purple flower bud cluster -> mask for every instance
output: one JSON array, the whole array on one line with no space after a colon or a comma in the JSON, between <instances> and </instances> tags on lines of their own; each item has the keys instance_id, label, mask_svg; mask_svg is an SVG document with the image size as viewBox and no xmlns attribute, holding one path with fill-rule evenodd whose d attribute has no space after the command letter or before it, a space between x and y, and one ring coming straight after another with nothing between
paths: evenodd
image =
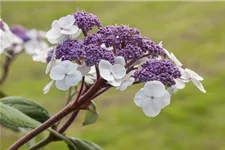
<instances>
[{"instance_id":1,"label":"purple flower bud cluster","mask_svg":"<svg viewBox=\"0 0 225 150\"><path fill-rule=\"evenodd\" d=\"M163 49L164 48L162 48L157 44L149 39L150 38L143 38L142 41L142 43L140 47L141 47L144 52L149 52L149 54L153 55L151 56L156 56L160 55L165 57L166 55L166 54Z\"/></svg>"},{"instance_id":2,"label":"purple flower bud cluster","mask_svg":"<svg viewBox=\"0 0 225 150\"><path fill-rule=\"evenodd\" d=\"M171 61L167 60L155 60L151 61L148 61L140 66L142 67L141 69L136 71L133 76L135 79L140 81L141 82L145 82L150 81L157 80L170 87L170 86L175 85L175 83L174 79L178 78L182 75L181 74L179 70Z\"/></svg>"},{"instance_id":3,"label":"purple flower bud cluster","mask_svg":"<svg viewBox=\"0 0 225 150\"><path fill-rule=\"evenodd\" d=\"M140 44L142 38L138 29L133 28L129 28L128 26L123 25L119 25L117 26L107 26L99 29L98 34L101 34L103 38L103 41L101 42L104 42L106 46L112 46L116 49L121 49L125 47L125 46L129 44L133 45L137 45Z\"/></svg>"},{"instance_id":4,"label":"purple flower bud cluster","mask_svg":"<svg viewBox=\"0 0 225 150\"><path fill-rule=\"evenodd\" d=\"M70 39L66 40L56 47L56 58L59 59L64 60L68 60L72 61L76 59L80 59L85 58L85 53L83 49L83 41L79 40L73 40Z\"/></svg>"},{"instance_id":5,"label":"purple flower bud cluster","mask_svg":"<svg viewBox=\"0 0 225 150\"><path fill-rule=\"evenodd\" d=\"M91 44L90 44L86 46L85 47L84 51L86 52L86 57L85 62L87 66L92 66L98 64L101 59L107 60L108 61L113 64L114 62L114 55L112 51L108 51L104 49L97 45Z\"/></svg>"},{"instance_id":6,"label":"purple flower bud cluster","mask_svg":"<svg viewBox=\"0 0 225 150\"><path fill-rule=\"evenodd\" d=\"M143 52L143 51L140 47L131 45L132 44L128 44L126 47L116 52L116 55L119 56L123 56L126 61L133 60L138 60L141 56Z\"/></svg>"},{"instance_id":7,"label":"purple flower bud cluster","mask_svg":"<svg viewBox=\"0 0 225 150\"><path fill-rule=\"evenodd\" d=\"M155 43L149 39L141 36L139 30L123 25L119 25L117 26L108 26L100 28L98 32L87 36L84 40L85 45L86 44L93 44L100 45L104 43L107 47L108 47L112 46L116 52L115 56L123 56L127 61L130 60L136 60L140 58L142 56L148 54L154 56L159 56L157 55L165 56L165 53L163 49Z\"/></svg>"},{"instance_id":8,"label":"purple flower bud cluster","mask_svg":"<svg viewBox=\"0 0 225 150\"><path fill-rule=\"evenodd\" d=\"M90 31L90 29L91 31L93 27L96 26L99 28L101 27L101 24L99 19L94 15L90 13L88 14L85 12L81 11L77 11L74 15L76 22L76 23L78 27L86 32Z\"/></svg>"},{"instance_id":9,"label":"purple flower bud cluster","mask_svg":"<svg viewBox=\"0 0 225 150\"><path fill-rule=\"evenodd\" d=\"M17 36L25 42L29 41L30 39L27 34L27 32L25 28L19 25L15 25L11 27L11 32L15 35Z\"/></svg>"}]
</instances>

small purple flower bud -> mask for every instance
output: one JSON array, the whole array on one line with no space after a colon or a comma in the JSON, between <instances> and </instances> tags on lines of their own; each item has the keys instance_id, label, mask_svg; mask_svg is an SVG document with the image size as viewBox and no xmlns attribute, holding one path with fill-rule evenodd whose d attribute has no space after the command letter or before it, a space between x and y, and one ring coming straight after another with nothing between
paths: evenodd
<instances>
[{"instance_id":1,"label":"small purple flower bud","mask_svg":"<svg viewBox=\"0 0 225 150\"><path fill-rule=\"evenodd\" d=\"M11 27L11 32L15 35L17 36L25 42L29 41L31 39L28 37L26 32L27 32L25 28L19 25L15 25Z\"/></svg>"},{"instance_id":2,"label":"small purple flower bud","mask_svg":"<svg viewBox=\"0 0 225 150\"><path fill-rule=\"evenodd\" d=\"M96 26L99 28L101 27L101 24L99 19L94 15L90 13L88 15L86 12L82 11L77 11L74 15L76 22L75 22L79 28L85 31L86 32L90 31L90 29L91 31L93 27Z\"/></svg>"},{"instance_id":3,"label":"small purple flower bud","mask_svg":"<svg viewBox=\"0 0 225 150\"><path fill-rule=\"evenodd\" d=\"M112 51L108 51L104 49L99 46L92 44L85 46L84 51L85 49L86 54L86 58L85 63L86 61L87 66L92 66L98 64L102 58L103 59L106 60L113 64L114 62L114 55Z\"/></svg>"}]
</instances>

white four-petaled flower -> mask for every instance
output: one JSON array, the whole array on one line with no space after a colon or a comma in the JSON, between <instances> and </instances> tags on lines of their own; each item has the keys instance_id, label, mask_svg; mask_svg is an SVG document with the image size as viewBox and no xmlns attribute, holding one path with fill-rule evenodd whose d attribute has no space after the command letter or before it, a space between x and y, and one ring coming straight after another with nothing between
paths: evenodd
<instances>
[{"instance_id":1,"label":"white four-petaled flower","mask_svg":"<svg viewBox=\"0 0 225 150\"><path fill-rule=\"evenodd\" d=\"M51 79L56 81L55 85L56 85L57 88L61 90L66 90L70 88L71 86L75 86L80 82L82 78L82 73L78 70L78 65L67 60L65 61L63 61L57 65L53 67L50 71L50 77Z\"/></svg>"},{"instance_id":2,"label":"white four-petaled flower","mask_svg":"<svg viewBox=\"0 0 225 150\"><path fill-rule=\"evenodd\" d=\"M158 115L160 113L161 109L165 107L170 104L170 95L168 91L164 89L166 88L165 87L161 82L157 81L150 81L145 84L144 87L139 90L136 94L134 100L135 104L143 109L143 111L146 115L150 117L154 117Z\"/></svg>"},{"instance_id":3,"label":"white four-petaled flower","mask_svg":"<svg viewBox=\"0 0 225 150\"><path fill-rule=\"evenodd\" d=\"M75 38L79 36L81 32L81 29L77 28L79 27L75 25L75 19L73 15L68 15L64 17L62 17L58 20L54 20L51 26L51 29L47 32L46 36L49 42L53 44L59 43L60 42L66 38L70 37Z\"/></svg>"},{"instance_id":4,"label":"white four-petaled flower","mask_svg":"<svg viewBox=\"0 0 225 150\"><path fill-rule=\"evenodd\" d=\"M0 29L0 41L1 39L0 46L0 54L3 53L4 49L11 46L11 45L13 41L13 35L9 28L7 24L0 19L1 25L2 27Z\"/></svg>"},{"instance_id":5,"label":"white four-petaled flower","mask_svg":"<svg viewBox=\"0 0 225 150\"><path fill-rule=\"evenodd\" d=\"M115 63L112 65L109 61L103 60L102 59L99 63L99 69L101 77L109 82L111 85L116 86L120 86L122 82L124 77L125 77L126 73L125 65L125 61L123 57L121 56L119 56L115 58Z\"/></svg>"},{"instance_id":6,"label":"white four-petaled flower","mask_svg":"<svg viewBox=\"0 0 225 150\"><path fill-rule=\"evenodd\" d=\"M204 81L202 80L204 79L195 72L187 68L185 69L181 72L182 74L181 79L183 79L183 82L187 82L192 81L197 88L204 93L206 93L206 91L200 81Z\"/></svg>"}]
</instances>

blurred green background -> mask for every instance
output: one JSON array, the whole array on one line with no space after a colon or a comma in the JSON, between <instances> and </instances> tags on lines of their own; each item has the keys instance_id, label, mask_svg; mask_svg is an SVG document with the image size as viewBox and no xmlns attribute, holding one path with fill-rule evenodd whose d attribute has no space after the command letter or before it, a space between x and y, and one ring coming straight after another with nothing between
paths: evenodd
<instances>
[{"instance_id":1,"label":"blurred green background","mask_svg":"<svg viewBox=\"0 0 225 150\"><path fill-rule=\"evenodd\" d=\"M151 150L155 149L160 150L225 150L225 43L225 3L223 2L2 2L1 12L2 17L9 25L20 24L28 28L34 28L48 30L53 20L74 12L78 9L97 15L100 19L103 25L118 24L128 24L139 29L143 35L150 37L153 41L158 42L163 41L164 47L175 54L185 66L194 70L204 77L203 85L207 91L207 95L202 93L191 83L187 84L185 89L172 96L172 103L162 111L159 116L152 118L145 116L140 108L136 107L133 102L133 98L136 92L142 85L134 86L123 92L117 91L113 89L96 99L100 114L99 120L93 125L82 127L80 125L84 116L81 114L74 124L66 133L71 136L74 136L93 141L107 150ZM44 72L46 66L45 64L33 62L30 56L23 54L13 64L6 82L0 89L4 91L9 95L19 95L30 98L37 101L48 109L50 114L54 114L63 107L65 98L67 94L54 88L47 95L43 95L42 90L45 85L49 82L49 78ZM1 128L1 150L5 150L14 142L22 136L22 134L16 134L4 128ZM66 149L66 144L58 142L48 145L44 150L51 150L55 149L60 150ZM38 137L38 139L47 135L47 132Z\"/></svg>"}]
</instances>

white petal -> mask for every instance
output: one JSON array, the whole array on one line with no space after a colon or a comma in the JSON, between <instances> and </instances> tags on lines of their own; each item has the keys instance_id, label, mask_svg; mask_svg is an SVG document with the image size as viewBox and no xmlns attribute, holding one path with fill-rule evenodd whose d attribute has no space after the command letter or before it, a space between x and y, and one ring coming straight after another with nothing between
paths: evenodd
<instances>
[{"instance_id":1,"label":"white petal","mask_svg":"<svg viewBox=\"0 0 225 150\"><path fill-rule=\"evenodd\" d=\"M63 90L64 91L69 89L70 87L70 86L65 84L65 78L62 80L57 80L55 86L56 84L56 86L59 90Z\"/></svg>"},{"instance_id":2,"label":"white petal","mask_svg":"<svg viewBox=\"0 0 225 150\"><path fill-rule=\"evenodd\" d=\"M79 32L80 29L76 26L75 25L71 26L71 27L66 29L62 29L60 32L63 34L70 35L77 34L75 33Z\"/></svg>"},{"instance_id":3,"label":"white petal","mask_svg":"<svg viewBox=\"0 0 225 150\"><path fill-rule=\"evenodd\" d=\"M78 69L82 74L84 76L88 74L90 72L91 68L91 67L86 66L82 65L80 65L79 64Z\"/></svg>"},{"instance_id":4,"label":"white petal","mask_svg":"<svg viewBox=\"0 0 225 150\"><path fill-rule=\"evenodd\" d=\"M167 56L171 59L171 55L164 47L163 49Z\"/></svg>"},{"instance_id":5,"label":"white petal","mask_svg":"<svg viewBox=\"0 0 225 150\"><path fill-rule=\"evenodd\" d=\"M71 35L71 38L74 39L78 37L82 32L82 30L80 28L75 34Z\"/></svg>"},{"instance_id":6,"label":"white petal","mask_svg":"<svg viewBox=\"0 0 225 150\"><path fill-rule=\"evenodd\" d=\"M126 62L125 64L125 60L124 57L120 56L119 56L115 58L115 64L119 64L123 66L125 66Z\"/></svg>"},{"instance_id":7,"label":"white petal","mask_svg":"<svg viewBox=\"0 0 225 150\"><path fill-rule=\"evenodd\" d=\"M68 75L72 75L76 73L78 72L76 71L81 72L77 70L78 66L77 64L72 64L68 66L67 69L67 73Z\"/></svg>"},{"instance_id":8,"label":"white petal","mask_svg":"<svg viewBox=\"0 0 225 150\"><path fill-rule=\"evenodd\" d=\"M99 63L99 68L100 74L102 78L108 81L110 81L114 80L114 78L112 74L111 73L112 68L112 64L109 62L105 60L101 60Z\"/></svg>"},{"instance_id":9,"label":"white petal","mask_svg":"<svg viewBox=\"0 0 225 150\"><path fill-rule=\"evenodd\" d=\"M155 98L153 101L154 106L159 109L161 109L165 107L170 104L170 95L168 91L167 90L163 96L159 98Z\"/></svg>"},{"instance_id":10,"label":"white petal","mask_svg":"<svg viewBox=\"0 0 225 150\"><path fill-rule=\"evenodd\" d=\"M146 115L150 117L154 117L158 115L160 113L161 109L157 109L157 108L153 106L155 105L149 105L144 107L143 106L143 111Z\"/></svg>"},{"instance_id":11,"label":"white petal","mask_svg":"<svg viewBox=\"0 0 225 150\"><path fill-rule=\"evenodd\" d=\"M67 60L63 61L58 65L64 66L62 67L66 68L67 72L69 71L67 70L74 69L76 70L78 67L78 65L77 64L73 64L71 61Z\"/></svg>"},{"instance_id":12,"label":"white petal","mask_svg":"<svg viewBox=\"0 0 225 150\"><path fill-rule=\"evenodd\" d=\"M179 89L183 89L185 86L185 82L181 79L177 78L176 80L175 78L176 85L175 83L175 87Z\"/></svg>"},{"instance_id":13,"label":"white petal","mask_svg":"<svg viewBox=\"0 0 225 150\"><path fill-rule=\"evenodd\" d=\"M185 69L191 76L191 78L194 78L200 81L202 81L204 79L195 72L194 71L187 68Z\"/></svg>"},{"instance_id":14,"label":"white petal","mask_svg":"<svg viewBox=\"0 0 225 150\"><path fill-rule=\"evenodd\" d=\"M62 28L67 29L71 27L75 22L75 19L73 15L66 15L68 16L61 17L58 21L59 26Z\"/></svg>"},{"instance_id":15,"label":"white petal","mask_svg":"<svg viewBox=\"0 0 225 150\"><path fill-rule=\"evenodd\" d=\"M105 47L107 46L103 43L102 45L101 43L101 48L106 49L104 50L112 51L113 49L112 45L111 47Z\"/></svg>"},{"instance_id":16,"label":"white petal","mask_svg":"<svg viewBox=\"0 0 225 150\"><path fill-rule=\"evenodd\" d=\"M198 89L204 93L206 93L206 91L200 81L197 80L193 78L192 80L191 78L192 81Z\"/></svg>"},{"instance_id":17,"label":"white petal","mask_svg":"<svg viewBox=\"0 0 225 150\"><path fill-rule=\"evenodd\" d=\"M182 64L176 57L172 52L171 55L170 59L171 57L171 59L175 64L176 65L180 67L182 66Z\"/></svg>"},{"instance_id":18,"label":"white petal","mask_svg":"<svg viewBox=\"0 0 225 150\"><path fill-rule=\"evenodd\" d=\"M111 85L116 87L121 85L122 81L120 80L115 79L111 81L107 81L110 83L108 84L112 84Z\"/></svg>"},{"instance_id":19,"label":"white petal","mask_svg":"<svg viewBox=\"0 0 225 150\"><path fill-rule=\"evenodd\" d=\"M58 20L54 20L51 25L52 28L56 28L60 29L60 27L58 23Z\"/></svg>"},{"instance_id":20,"label":"white petal","mask_svg":"<svg viewBox=\"0 0 225 150\"><path fill-rule=\"evenodd\" d=\"M114 64L116 65L113 65L112 69L112 73L115 78L118 79L123 79L121 78L125 77L126 73L126 71L125 67L119 64Z\"/></svg>"},{"instance_id":21,"label":"white petal","mask_svg":"<svg viewBox=\"0 0 225 150\"><path fill-rule=\"evenodd\" d=\"M96 70L95 66L92 66L89 72L87 73L90 74L96 74Z\"/></svg>"},{"instance_id":22,"label":"white petal","mask_svg":"<svg viewBox=\"0 0 225 150\"><path fill-rule=\"evenodd\" d=\"M117 89L121 91L123 91L127 89L127 87L132 85L135 80L132 76L131 78L130 78L123 82L120 86L115 89Z\"/></svg>"},{"instance_id":23,"label":"white petal","mask_svg":"<svg viewBox=\"0 0 225 150\"><path fill-rule=\"evenodd\" d=\"M190 73L182 68L179 67L179 71L181 72L181 77L179 78L186 80L186 81L190 81L191 77Z\"/></svg>"},{"instance_id":24,"label":"white petal","mask_svg":"<svg viewBox=\"0 0 225 150\"><path fill-rule=\"evenodd\" d=\"M52 28L46 33L46 37L49 39L55 39L60 37L61 36L60 29L61 28Z\"/></svg>"},{"instance_id":25,"label":"white petal","mask_svg":"<svg viewBox=\"0 0 225 150\"><path fill-rule=\"evenodd\" d=\"M93 84L95 82L96 78L97 77L86 75L85 78L85 82L89 84Z\"/></svg>"},{"instance_id":26,"label":"white petal","mask_svg":"<svg viewBox=\"0 0 225 150\"><path fill-rule=\"evenodd\" d=\"M173 86L170 87L166 90L171 94L169 95L175 94L178 90L178 88L177 87L173 85Z\"/></svg>"},{"instance_id":27,"label":"white petal","mask_svg":"<svg viewBox=\"0 0 225 150\"><path fill-rule=\"evenodd\" d=\"M77 71L73 73L75 74L69 75L68 74L65 78L65 81L66 85L73 86L77 85L82 79L82 75L80 71L76 70Z\"/></svg>"},{"instance_id":28,"label":"white petal","mask_svg":"<svg viewBox=\"0 0 225 150\"><path fill-rule=\"evenodd\" d=\"M66 72L66 68L60 65L56 65L58 66L55 66L51 69L50 74L50 78L54 80L61 80L66 76L64 75L68 72Z\"/></svg>"},{"instance_id":29,"label":"white petal","mask_svg":"<svg viewBox=\"0 0 225 150\"><path fill-rule=\"evenodd\" d=\"M134 103L139 107L145 107L150 104L152 103L152 102L151 98L147 97L147 95L145 93L143 88L139 90L135 95L134 99Z\"/></svg>"},{"instance_id":30,"label":"white petal","mask_svg":"<svg viewBox=\"0 0 225 150\"><path fill-rule=\"evenodd\" d=\"M163 48L163 43L162 45L163 41L160 41L158 45L159 46L162 48Z\"/></svg>"},{"instance_id":31,"label":"white petal","mask_svg":"<svg viewBox=\"0 0 225 150\"><path fill-rule=\"evenodd\" d=\"M29 40L31 41L26 42L24 45L26 53L30 55L34 55L35 54L35 50L37 49L41 50L39 49L40 47L40 42L33 40Z\"/></svg>"},{"instance_id":32,"label":"white petal","mask_svg":"<svg viewBox=\"0 0 225 150\"><path fill-rule=\"evenodd\" d=\"M49 91L51 87L54 82L54 80L53 80L50 82L45 86L43 90L44 94L47 94Z\"/></svg>"},{"instance_id":33,"label":"white petal","mask_svg":"<svg viewBox=\"0 0 225 150\"><path fill-rule=\"evenodd\" d=\"M162 97L165 93L165 86L159 81L149 81L151 82L147 82L144 86L144 90L145 94L149 96L150 97Z\"/></svg>"}]
</instances>

